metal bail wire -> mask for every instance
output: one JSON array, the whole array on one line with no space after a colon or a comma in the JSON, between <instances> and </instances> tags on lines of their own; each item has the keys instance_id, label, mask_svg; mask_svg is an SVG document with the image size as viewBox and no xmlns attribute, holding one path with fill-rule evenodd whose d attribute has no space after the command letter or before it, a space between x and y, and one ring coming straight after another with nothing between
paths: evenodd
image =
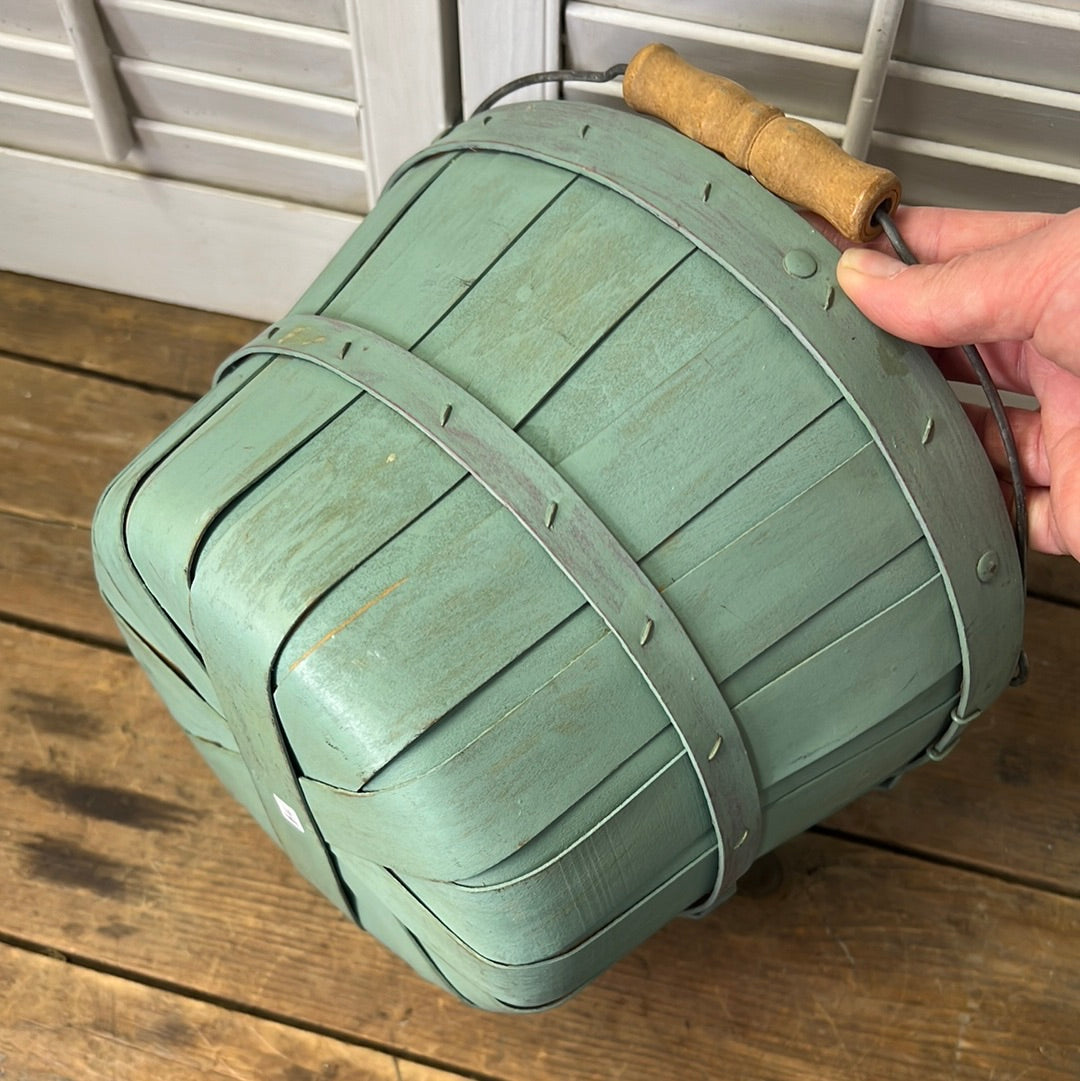
<instances>
[{"instance_id":1,"label":"metal bail wire","mask_svg":"<svg viewBox=\"0 0 1080 1081\"><path fill-rule=\"evenodd\" d=\"M566 69L535 73L517 78L503 85L482 101L470 115L473 117L489 109L504 97L523 88L547 82L562 82L571 81L601 83L611 81L623 75L629 65L623 63L614 65L603 71L582 71Z\"/></svg>"}]
</instances>

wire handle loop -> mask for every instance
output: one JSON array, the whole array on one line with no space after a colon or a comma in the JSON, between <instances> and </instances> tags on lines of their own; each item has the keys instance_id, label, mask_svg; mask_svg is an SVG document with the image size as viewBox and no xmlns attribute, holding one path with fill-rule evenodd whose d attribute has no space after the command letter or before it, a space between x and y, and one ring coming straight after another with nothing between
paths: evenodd
<instances>
[{"instance_id":1,"label":"wire handle loop","mask_svg":"<svg viewBox=\"0 0 1080 1081\"><path fill-rule=\"evenodd\" d=\"M627 63L613 65L604 71L583 71L567 69L535 73L517 78L503 85L487 97L476 108L471 115L473 117L491 108L503 98L523 88L547 82L564 82L569 81L601 83L611 81L623 75L627 68Z\"/></svg>"}]
</instances>

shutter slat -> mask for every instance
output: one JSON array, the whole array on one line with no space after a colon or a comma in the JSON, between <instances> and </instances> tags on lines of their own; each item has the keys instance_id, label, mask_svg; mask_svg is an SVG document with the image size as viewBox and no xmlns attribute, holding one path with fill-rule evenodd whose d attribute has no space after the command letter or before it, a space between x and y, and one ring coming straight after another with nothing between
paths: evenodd
<instances>
[{"instance_id":1,"label":"shutter slat","mask_svg":"<svg viewBox=\"0 0 1080 1081\"><path fill-rule=\"evenodd\" d=\"M367 211L367 181L364 163L354 159L139 118L134 121L139 149L124 163L125 167L183 180L192 180L240 191L249 191L311 205L353 212ZM0 96L0 127L9 146L42 154L58 155L92 163L104 162L90 110L86 107L2 92Z\"/></svg>"},{"instance_id":2,"label":"shutter slat","mask_svg":"<svg viewBox=\"0 0 1080 1081\"><path fill-rule=\"evenodd\" d=\"M358 103L351 101L122 57L115 65L133 116L359 159L362 151ZM26 37L0 34L0 91L72 104L86 105L71 47Z\"/></svg>"},{"instance_id":3,"label":"shutter slat","mask_svg":"<svg viewBox=\"0 0 1080 1081\"><path fill-rule=\"evenodd\" d=\"M1009 0L913 0L906 6L894 52L896 59L942 68L1080 92L1080 11Z\"/></svg>"},{"instance_id":4,"label":"shutter slat","mask_svg":"<svg viewBox=\"0 0 1080 1081\"><path fill-rule=\"evenodd\" d=\"M879 131L1067 166L1080 164L1080 94L1043 87L894 61L891 65L877 125Z\"/></svg>"},{"instance_id":5,"label":"shutter slat","mask_svg":"<svg viewBox=\"0 0 1080 1081\"><path fill-rule=\"evenodd\" d=\"M102 16L117 55L343 98L353 98L355 92L349 34L291 23L285 23L167 0L107 0L102 5Z\"/></svg>"},{"instance_id":6,"label":"shutter slat","mask_svg":"<svg viewBox=\"0 0 1080 1081\"><path fill-rule=\"evenodd\" d=\"M172 180L152 178L124 170L0 148L0 230L3 234L3 267L17 272L87 284L103 289L268 320L289 307L356 227L355 216L268 199Z\"/></svg>"},{"instance_id":7,"label":"shutter slat","mask_svg":"<svg viewBox=\"0 0 1080 1081\"><path fill-rule=\"evenodd\" d=\"M1080 168L1080 4L1064 0L1054 7L1015 0L908 0L891 60L869 153L870 160L889 166L902 178L905 202L1062 211L1077 205ZM807 118L833 138L841 138L870 4L846 5L835 21L824 19L816 4L813 20L796 0L759 0L718 5L702 0L673 0L656 15L657 0L619 0L597 3L572 0L566 7L567 64L579 68L601 68L627 59L651 40L667 42L697 66L726 75L792 115ZM620 103L618 85L568 84L565 95Z\"/></svg>"},{"instance_id":8,"label":"shutter slat","mask_svg":"<svg viewBox=\"0 0 1080 1081\"><path fill-rule=\"evenodd\" d=\"M114 54L268 84L351 99L355 94L349 33L341 31L307 23L307 5L288 4L305 22L282 21L181 0L99 0L98 11ZM68 42L56 5L52 0L4 0L0 7L0 33L23 36L57 44Z\"/></svg>"},{"instance_id":9,"label":"shutter slat","mask_svg":"<svg viewBox=\"0 0 1080 1081\"><path fill-rule=\"evenodd\" d=\"M0 6L0 31L12 34L25 35L58 43L66 42L66 38L59 12L55 2L43 2L43 0L5 0Z\"/></svg>"},{"instance_id":10,"label":"shutter slat","mask_svg":"<svg viewBox=\"0 0 1080 1081\"><path fill-rule=\"evenodd\" d=\"M568 3L565 11L566 25L565 65L576 69L601 70L614 63L625 62L640 48L655 40L671 46L692 64L726 75L787 112L801 112L842 122L846 115L859 59L858 53L663 17L580 3Z\"/></svg>"},{"instance_id":11,"label":"shutter slat","mask_svg":"<svg viewBox=\"0 0 1080 1081\"><path fill-rule=\"evenodd\" d=\"M289 146L359 158L362 153L358 104L352 101L182 69L140 60L122 59L118 66L123 83L131 99L134 112L140 117L278 143Z\"/></svg>"},{"instance_id":12,"label":"shutter slat","mask_svg":"<svg viewBox=\"0 0 1080 1081\"><path fill-rule=\"evenodd\" d=\"M294 22L322 28L343 30L347 27L344 0L303 0L302 4L294 0L190 0L194 5L288 22Z\"/></svg>"},{"instance_id":13,"label":"shutter slat","mask_svg":"<svg viewBox=\"0 0 1080 1081\"><path fill-rule=\"evenodd\" d=\"M18 35L0 33L0 90L75 104L85 104L86 100L74 61L73 51L69 45Z\"/></svg>"},{"instance_id":14,"label":"shutter slat","mask_svg":"<svg viewBox=\"0 0 1080 1081\"><path fill-rule=\"evenodd\" d=\"M589 3L571 3L567 5L567 16L572 8L595 8L595 19L618 19L621 12L651 16L661 13L669 19L699 25L703 28L721 28L744 32L756 36L767 36L859 53L862 49L870 0L813 0L812 7L803 0L718 0L593 0Z\"/></svg>"}]
</instances>

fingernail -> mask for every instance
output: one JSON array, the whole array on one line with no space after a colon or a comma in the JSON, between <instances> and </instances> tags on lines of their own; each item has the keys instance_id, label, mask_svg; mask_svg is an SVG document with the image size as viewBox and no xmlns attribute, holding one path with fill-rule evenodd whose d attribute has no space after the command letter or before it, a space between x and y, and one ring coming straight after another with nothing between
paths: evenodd
<instances>
[{"instance_id":1,"label":"fingernail","mask_svg":"<svg viewBox=\"0 0 1080 1081\"><path fill-rule=\"evenodd\" d=\"M905 269L905 265L897 259L875 250L864 248L849 248L842 254L838 264L838 269L854 272L872 278L885 279L894 277Z\"/></svg>"}]
</instances>

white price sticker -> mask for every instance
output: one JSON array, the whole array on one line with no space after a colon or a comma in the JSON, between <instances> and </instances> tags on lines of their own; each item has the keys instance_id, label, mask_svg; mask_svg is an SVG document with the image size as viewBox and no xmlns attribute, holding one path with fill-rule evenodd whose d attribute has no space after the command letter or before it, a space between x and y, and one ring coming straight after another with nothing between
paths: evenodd
<instances>
[{"instance_id":1,"label":"white price sticker","mask_svg":"<svg viewBox=\"0 0 1080 1081\"><path fill-rule=\"evenodd\" d=\"M305 832L304 827L296 811L275 793L274 798L276 804L281 814L289 824L301 833Z\"/></svg>"}]
</instances>

